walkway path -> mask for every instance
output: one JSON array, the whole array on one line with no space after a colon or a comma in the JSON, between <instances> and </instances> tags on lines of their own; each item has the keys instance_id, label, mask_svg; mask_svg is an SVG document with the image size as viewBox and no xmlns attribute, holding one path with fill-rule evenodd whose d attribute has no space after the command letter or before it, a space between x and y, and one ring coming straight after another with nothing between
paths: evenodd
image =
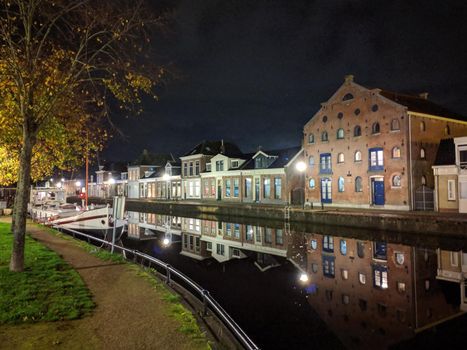
<instances>
[{"instance_id":1,"label":"walkway path","mask_svg":"<svg viewBox=\"0 0 467 350\"><path fill-rule=\"evenodd\" d=\"M65 349L206 349L206 342L195 341L178 330L180 324L169 315L170 305L161 299L162 294L156 290L149 282L139 276L127 265L103 261L91 255L73 243L55 236L35 225L28 225L28 231L33 237L58 253L77 270L90 290L97 307L91 316L80 320L19 325L15 326L0 326L0 349L49 349L55 345Z\"/></svg>"}]
</instances>

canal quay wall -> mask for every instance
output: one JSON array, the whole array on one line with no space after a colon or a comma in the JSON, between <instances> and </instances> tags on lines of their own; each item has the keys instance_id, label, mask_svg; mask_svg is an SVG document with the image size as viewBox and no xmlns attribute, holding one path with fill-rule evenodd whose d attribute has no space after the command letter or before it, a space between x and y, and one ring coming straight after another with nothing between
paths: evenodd
<instances>
[{"instance_id":1,"label":"canal quay wall","mask_svg":"<svg viewBox=\"0 0 467 350\"><path fill-rule=\"evenodd\" d=\"M288 211L284 206L255 204L241 204L195 201L156 201L133 199L126 199L126 208L131 211L150 212L186 217L204 215L211 215L220 219L241 218L282 221L286 220L288 215L291 223L295 223L339 226L384 231L403 232L421 234L445 235L451 237L460 237L467 238L467 215L452 213L422 212L408 212L371 209L344 209L338 208L308 209L293 207ZM94 198L89 201L95 203L111 203L111 199Z\"/></svg>"}]
</instances>

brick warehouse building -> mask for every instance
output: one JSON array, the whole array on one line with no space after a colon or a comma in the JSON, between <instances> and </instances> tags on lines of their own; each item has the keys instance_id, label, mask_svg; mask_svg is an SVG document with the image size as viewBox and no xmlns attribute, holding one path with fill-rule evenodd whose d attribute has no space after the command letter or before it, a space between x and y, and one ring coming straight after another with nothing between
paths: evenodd
<instances>
[{"instance_id":1,"label":"brick warehouse building","mask_svg":"<svg viewBox=\"0 0 467 350\"><path fill-rule=\"evenodd\" d=\"M416 96L400 94L377 89L369 89L355 83L353 77L348 75L343 84L328 101L322 104L320 109L304 127L304 137L303 146L308 163L306 174L305 197L307 202L318 204L366 208L372 207L404 210L425 209L432 210L434 180L431 168L435 159L437 149L441 139L446 138L467 135L467 118L451 112L429 101L426 93Z\"/></svg>"}]
</instances>

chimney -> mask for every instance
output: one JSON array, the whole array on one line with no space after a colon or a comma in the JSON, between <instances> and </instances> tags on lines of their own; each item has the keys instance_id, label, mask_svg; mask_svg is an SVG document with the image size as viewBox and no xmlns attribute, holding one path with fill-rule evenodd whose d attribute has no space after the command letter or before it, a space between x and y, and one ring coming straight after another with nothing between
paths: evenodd
<instances>
[{"instance_id":1,"label":"chimney","mask_svg":"<svg viewBox=\"0 0 467 350\"><path fill-rule=\"evenodd\" d=\"M419 93L419 97L423 99L428 100L428 92L421 92L423 93Z\"/></svg>"},{"instance_id":2,"label":"chimney","mask_svg":"<svg viewBox=\"0 0 467 350\"><path fill-rule=\"evenodd\" d=\"M345 78L345 83L349 83L354 81L354 75L348 74L350 75L346 75Z\"/></svg>"},{"instance_id":3,"label":"chimney","mask_svg":"<svg viewBox=\"0 0 467 350\"><path fill-rule=\"evenodd\" d=\"M220 153L223 154L225 153L225 148L223 138L221 141L221 146Z\"/></svg>"}]
</instances>

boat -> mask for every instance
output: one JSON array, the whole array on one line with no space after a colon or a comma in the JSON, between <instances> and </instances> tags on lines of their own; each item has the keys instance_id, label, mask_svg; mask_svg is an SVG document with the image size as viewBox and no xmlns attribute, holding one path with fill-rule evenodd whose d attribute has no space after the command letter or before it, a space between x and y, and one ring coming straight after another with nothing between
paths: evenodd
<instances>
[{"instance_id":1,"label":"boat","mask_svg":"<svg viewBox=\"0 0 467 350\"><path fill-rule=\"evenodd\" d=\"M80 209L75 205L66 203L66 196L65 192L62 188L44 187L39 187L35 188L32 188L30 194L30 200L28 204L28 212L30 216L34 221L43 222L47 221L51 217L58 215L67 216L75 215L77 210Z\"/></svg>"},{"instance_id":2,"label":"boat","mask_svg":"<svg viewBox=\"0 0 467 350\"><path fill-rule=\"evenodd\" d=\"M82 210L78 212L75 211L75 215L70 215L60 216L60 214L48 218L46 225L65 229L69 229L93 234L104 235L104 236L115 228L118 230L122 230L125 224L125 220L113 220L113 210L110 206L98 207L90 206L90 208L86 210Z\"/></svg>"}]
</instances>

